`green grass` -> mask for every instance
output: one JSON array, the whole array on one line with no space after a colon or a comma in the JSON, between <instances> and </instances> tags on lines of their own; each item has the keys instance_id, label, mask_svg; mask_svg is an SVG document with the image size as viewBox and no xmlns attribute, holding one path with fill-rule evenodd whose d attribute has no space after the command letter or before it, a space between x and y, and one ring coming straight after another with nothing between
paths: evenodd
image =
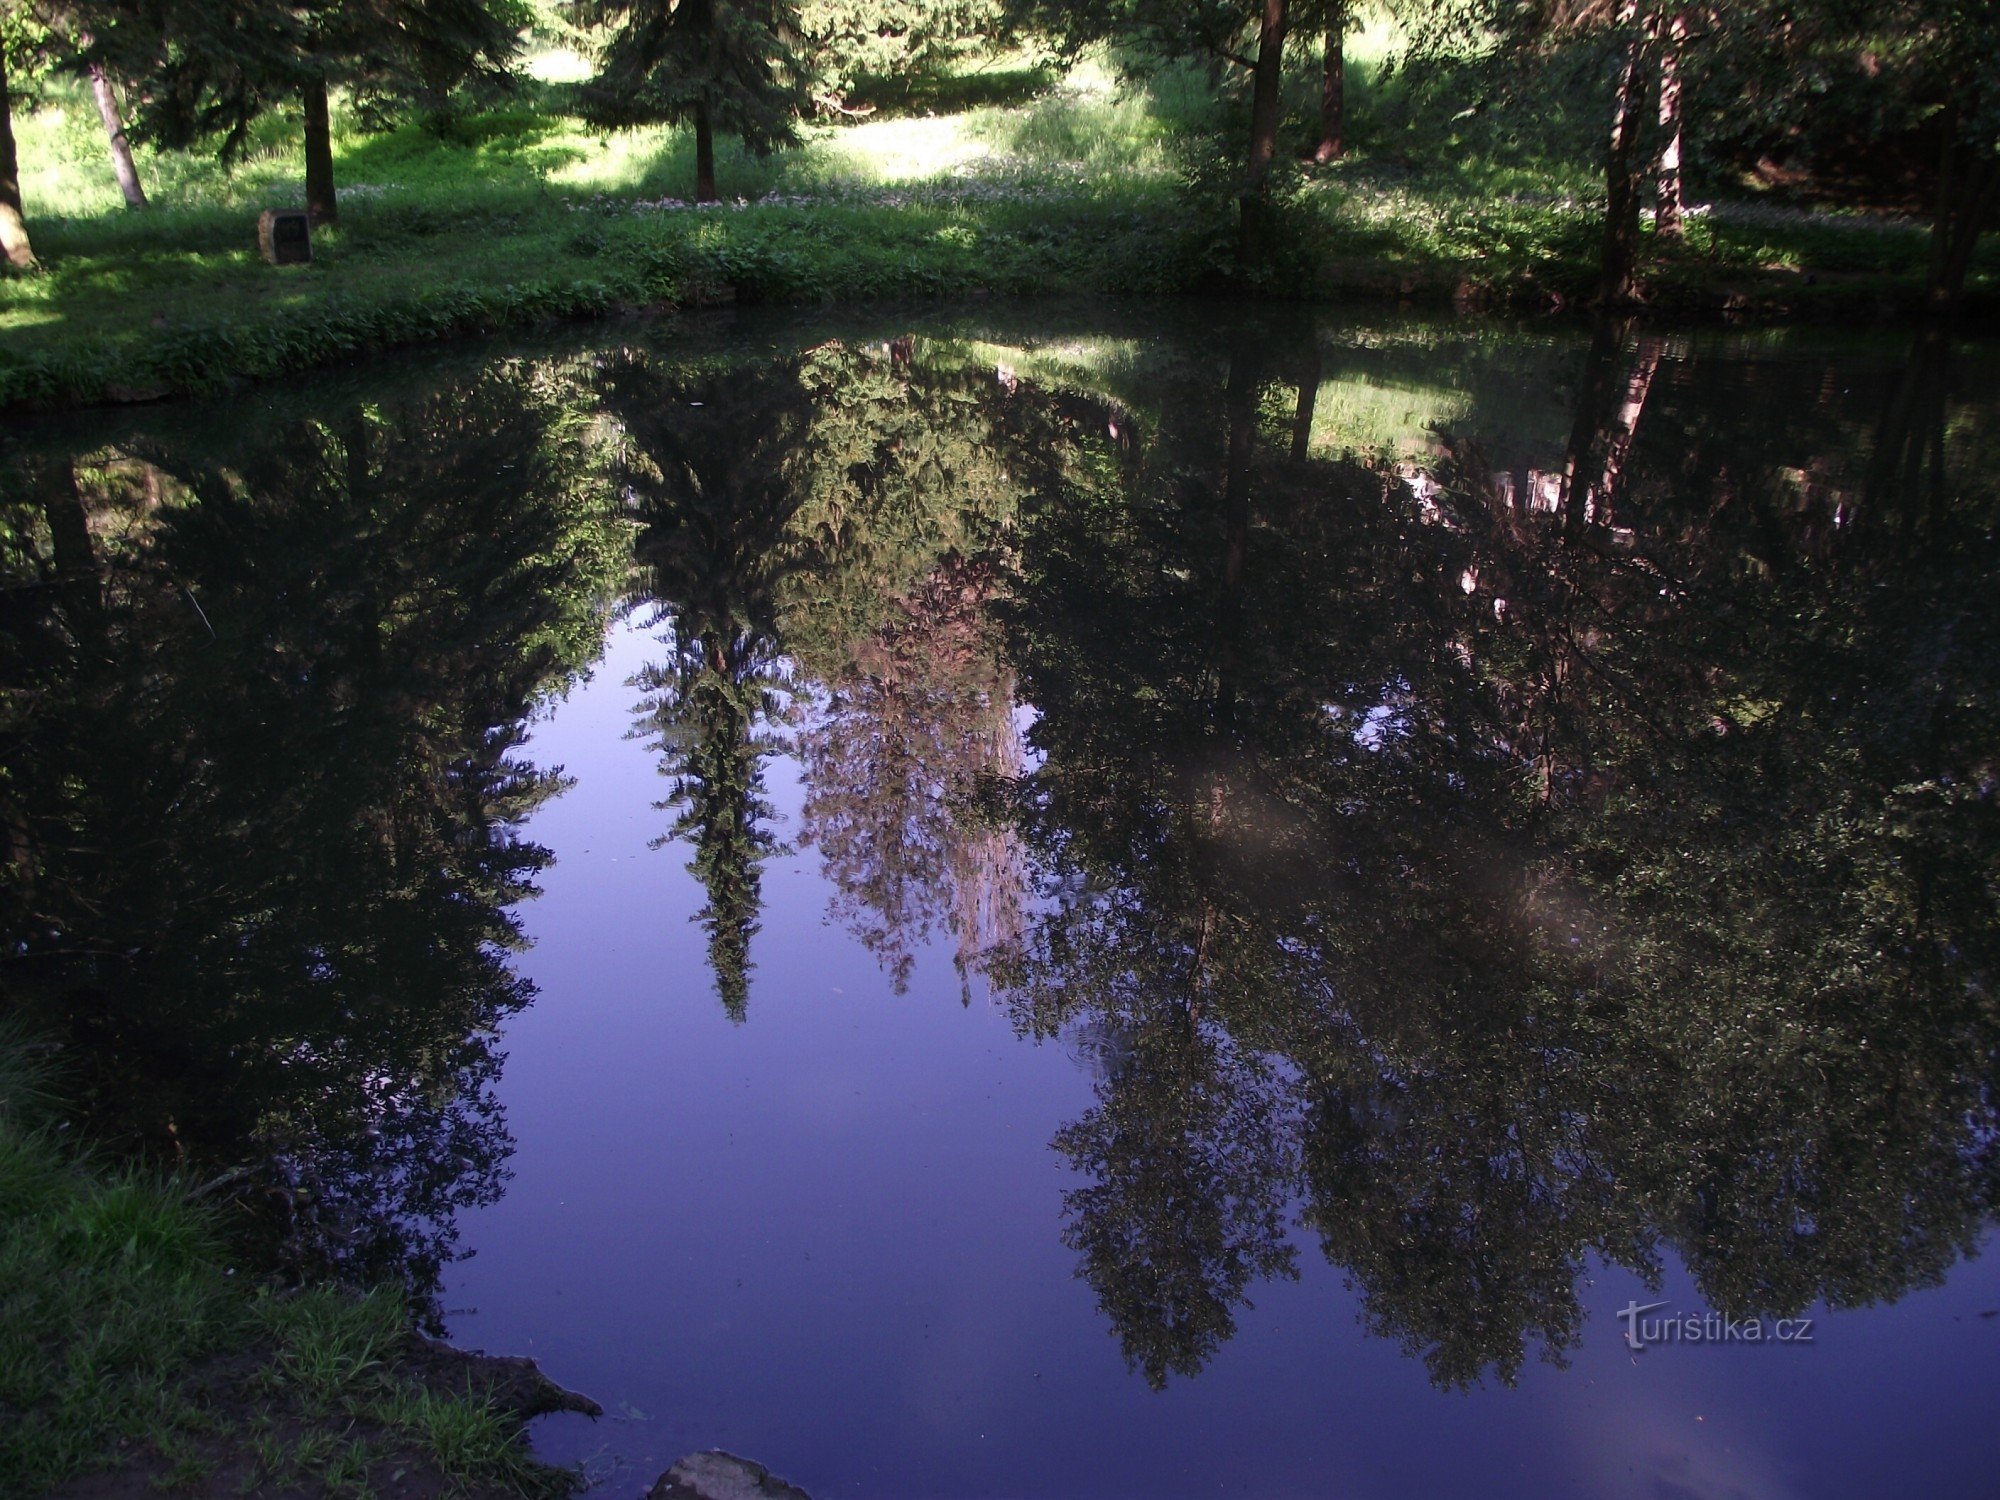
<instances>
[{"instance_id":1,"label":"green grass","mask_svg":"<svg viewBox=\"0 0 2000 1500\"><path fill-rule=\"evenodd\" d=\"M369 135L337 119L343 225L319 235L312 267L277 271L255 257L253 213L301 198L293 130L281 117L264 121L237 171L185 153L141 153L157 207L133 214L119 205L87 100L61 91L20 125L25 184L42 269L0 280L0 405L58 406L201 389L454 335L725 297L811 302L1053 292L1170 293L1233 286L1234 186L1245 108L1188 67L1130 82L1100 56L1057 79L1018 58L906 89L900 105L860 124L807 124L798 147L758 159L724 139L717 167L727 206L691 210L692 143L683 129L598 130L561 111L566 84L533 81L507 109ZM1350 40L1350 156L1321 169L1296 164L1311 135L1311 46L1295 52L1274 270L1247 290L1547 304L1586 297L1595 276L1598 109L1588 87L1521 97L1465 60L1466 78L1419 87L1389 66L1396 38L1374 22ZM1708 311L1735 304L1793 312L1821 301L1840 311L1912 293L1925 258L1922 229L1722 202L1677 246L1655 246L1649 268L1663 308ZM1982 296L2000 270L2000 255L1986 255L1976 284ZM1470 90L1492 106L1458 109Z\"/></svg>"},{"instance_id":2,"label":"green grass","mask_svg":"<svg viewBox=\"0 0 2000 1500\"><path fill-rule=\"evenodd\" d=\"M207 1215L187 1201L182 1185L82 1160L59 1140L46 1110L47 1080L17 1033L0 1035L6 1093L0 1104L0 1307L0 1407L15 1415L0 1431L0 1482L19 1494L42 1494L64 1475L85 1466L120 1439L150 1429L171 1406L172 1376L239 1336L241 1300L228 1283L222 1251Z\"/></svg>"},{"instance_id":3,"label":"green grass","mask_svg":"<svg viewBox=\"0 0 2000 1500\"><path fill-rule=\"evenodd\" d=\"M236 1268L215 1216L181 1179L111 1164L68 1143L56 1114L56 1091L43 1055L16 1028L0 1025L0 1496L42 1496L73 1475L110 1463L137 1462L161 1488L194 1488L231 1469L244 1493L270 1486L336 1494L367 1494L373 1469L394 1462L425 1464L451 1487L525 1494L564 1494L572 1476L533 1463L489 1404L417 1385L397 1370L409 1337L406 1311L393 1292L356 1295L333 1287L278 1294ZM245 1371L203 1380L232 1357Z\"/></svg>"}]
</instances>

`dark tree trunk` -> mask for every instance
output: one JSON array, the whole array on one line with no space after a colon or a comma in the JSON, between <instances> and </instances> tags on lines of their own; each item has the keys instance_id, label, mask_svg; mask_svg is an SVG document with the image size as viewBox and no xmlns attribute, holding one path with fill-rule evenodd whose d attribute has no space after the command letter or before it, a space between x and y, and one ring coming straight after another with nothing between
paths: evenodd
<instances>
[{"instance_id":1,"label":"dark tree trunk","mask_svg":"<svg viewBox=\"0 0 2000 1500\"><path fill-rule=\"evenodd\" d=\"M1880 419L1865 484L1863 509L1852 531L1850 545L1864 546L1885 530L1910 531L1918 497L1926 492L1923 471L1928 457L1932 465L1928 493L1939 496L1943 482L1941 451L1950 387L1951 338L1945 325L1932 321L1920 329L1897 390ZM1937 506L1932 506L1926 518L1935 525Z\"/></svg>"},{"instance_id":2,"label":"dark tree trunk","mask_svg":"<svg viewBox=\"0 0 2000 1500\"><path fill-rule=\"evenodd\" d=\"M11 118L11 103L4 61L0 58L0 254L15 268L26 268L36 264L26 225L20 191L17 153Z\"/></svg>"},{"instance_id":3,"label":"dark tree trunk","mask_svg":"<svg viewBox=\"0 0 2000 1500\"><path fill-rule=\"evenodd\" d=\"M1634 26L1636 6L1629 1L1620 7L1619 18L1628 35L1617 85L1606 162L1607 207L1600 263L1601 277L1598 299L1601 305L1620 306L1634 299L1639 205L1633 162L1638 132L1641 75L1645 59L1645 42Z\"/></svg>"},{"instance_id":4,"label":"dark tree trunk","mask_svg":"<svg viewBox=\"0 0 2000 1500\"><path fill-rule=\"evenodd\" d=\"M1937 201L1932 230L1928 299L1932 312L1946 316L1958 308L1980 235L1986 228L2000 190L2000 161L1964 138L1955 108L1947 119L1946 140L1940 166Z\"/></svg>"},{"instance_id":5,"label":"dark tree trunk","mask_svg":"<svg viewBox=\"0 0 2000 1500\"><path fill-rule=\"evenodd\" d=\"M107 137L108 146L115 176L127 206L135 209L148 207L148 201L136 168L116 93L111 80L101 65L91 64L89 74L93 93Z\"/></svg>"},{"instance_id":6,"label":"dark tree trunk","mask_svg":"<svg viewBox=\"0 0 2000 1500\"><path fill-rule=\"evenodd\" d=\"M706 100L697 100L694 109L694 120L696 155L696 202L713 202L718 200L715 178L714 151L714 132Z\"/></svg>"},{"instance_id":7,"label":"dark tree trunk","mask_svg":"<svg viewBox=\"0 0 2000 1500\"><path fill-rule=\"evenodd\" d=\"M1683 84L1680 67L1688 30L1687 12L1676 12L1667 23L1665 45L1660 61L1658 122L1664 141L1658 163L1655 230L1657 238L1678 241L1684 236L1684 206L1682 172L1683 134Z\"/></svg>"},{"instance_id":8,"label":"dark tree trunk","mask_svg":"<svg viewBox=\"0 0 2000 1500\"><path fill-rule=\"evenodd\" d=\"M1315 418L1317 394L1323 372L1323 362L1316 334L1311 341L1301 370L1292 429L1290 457L1294 463L1303 463L1309 456L1312 432Z\"/></svg>"},{"instance_id":9,"label":"dark tree trunk","mask_svg":"<svg viewBox=\"0 0 2000 1500\"><path fill-rule=\"evenodd\" d=\"M100 659L104 656L106 636L102 570L88 523L88 515L77 485L74 461L50 462L41 477L43 515L49 525L61 597L76 641L88 652Z\"/></svg>"},{"instance_id":10,"label":"dark tree trunk","mask_svg":"<svg viewBox=\"0 0 2000 1500\"><path fill-rule=\"evenodd\" d=\"M331 141L329 100L325 79L315 79L303 89L306 205L313 226L328 226L338 224L338 211Z\"/></svg>"},{"instance_id":11,"label":"dark tree trunk","mask_svg":"<svg viewBox=\"0 0 2000 1500\"><path fill-rule=\"evenodd\" d=\"M1321 138L1314 152L1314 161L1323 164L1344 156L1344 107L1345 85L1344 50L1346 23L1345 6L1341 5L1331 13L1325 34L1320 109Z\"/></svg>"},{"instance_id":12,"label":"dark tree trunk","mask_svg":"<svg viewBox=\"0 0 2000 1500\"><path fill-rule=\"evenodd\" d=\"M1287 0L1262 0L1258 47L1253 78L1252 128L1244 191L1240 201L1239 262L1244 270L1256 269L1264 259L1265 239L1263 228L1266 183L1275 153L1281 108L1283 49L1288 19Z\"/></svg>"},{"instance_id":13,"label":"dark tree trunk","mask_svg":"<svg viewBox=\"0 0 2000 1500\"><path fill-rule=\"evenodd\" d=\"M1658 340L1642 340L1630 369L1625 368L1624 347L1628 321L1599 316L1578 389L1578 407L1566 458L1562 492L1562 511L1565 534L1578 535L1586 528L1611 525L1630 452L1664 352Z\"/></svg>"},{"instance_id":14,"label":"dark tree trunk","mask_svg":"<svg viewBox=\"0 0 2000 1500\"><path fill-rule=\"evenodd\" d=\"M1232 352L1225 394L1227 429L1223 505L1225 544L1223 579L1225 601L1232 607L1244 574L1251 517L1252 470L1258 426L1259 400L1263 385L1262 359L1252 334L1238 336Z\"/></svg>"}]
</instances>

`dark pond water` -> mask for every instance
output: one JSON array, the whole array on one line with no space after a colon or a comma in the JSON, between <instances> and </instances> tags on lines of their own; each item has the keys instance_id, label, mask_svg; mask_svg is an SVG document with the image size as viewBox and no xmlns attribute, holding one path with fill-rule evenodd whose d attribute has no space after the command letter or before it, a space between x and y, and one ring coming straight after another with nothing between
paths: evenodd
<instances>
[{"instance_id":1,"label":"dark pond water","mask_svg":"<svg viewBox=\"0 0 2000 1500\"><path fill-rule=\"evenodd\" d=\"M1121 304L721 319L466 353L218 403L14 432L4 452L1 726L6 1000L66 1037L98 1127L167 1159L266 1163L245 1215L286 1262L401 1279L422 1314L461 1343L532 1355L610 1414L545 1424L537 1446L626 1495L694 1447L742 1450L822 1496L1991 1496L2000 1378L2000 1267L1981 1257L2000 1195L2000 539L2000 361L1946 341L1710 334Z\"/></svg>"}]
</instances>

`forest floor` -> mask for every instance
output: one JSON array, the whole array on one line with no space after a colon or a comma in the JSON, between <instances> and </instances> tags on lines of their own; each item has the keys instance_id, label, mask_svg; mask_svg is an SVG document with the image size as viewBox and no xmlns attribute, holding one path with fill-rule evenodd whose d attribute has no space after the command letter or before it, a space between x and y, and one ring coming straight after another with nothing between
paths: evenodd
<instances>
[{"instance_id":1,"label":"forest floor","mask_svg":"<svg viewBox=\"0 0 2000 1500\"><path fill-rule=\"evenodd\" d=\"M283 1291L239 1262L222 1230L222 1210L190 1181L111 1164L74 1144L44 1053L8 1027L0 1030L0 1496L120 1500L163 1494L430 1497L564 1495L576 1488L576 1475L535 1463L519 1436L526 1420L545 1411L595 1409L549 1382L528 1361L460 1353L414 1334L400 1296L384 1291L363 1296L333 1287Z\"/></svg>"},{"instance_id":2,"label":"forest floor","mask_svg":"<svg viewBox=\"0 0 2000 1500\"><path fill-rule=\"evenodd\" d=\"M862 122L807 125L800 145L760 159L724 144L717 164L723 204L691 205L691 141L675 128L601 132L561 110L560 80L505 110L373 134L340 131L341 225L317 233L311 266L271 268L256 253L256 212L301 200L290 122L267 119L247 159L227 174L209 160L164 152L143 158L155 206L136 213L119 206L85 100L59 97L20 123L25 188L41 267L0 280L0 407L49 408L156 398L333 363L360 353L503 328L724 301L826 302L1088 292L1162 295L1195 291L1316 299L1363 296L1438 306L1561 309L1586 303L1595 280L1601 215L1587 149L1590 110L1542 110L1528 141L1518 120L1431 118L1372 84L1365 46L1357 45L1349 87L1355 149L1323 167L1288 160L1276 189L1271 267L1248 279L1235 271L1237 111L1192 70L1129 85L1099 61L1060 74L1030 63L989 66L910 95ZM1668 315L1854 319L1909 315L1919 304L1928 243L1922 222L1759 200L1742 185L1696 206L1679 243L1646 241L1643 267L1650 307ZM2000 256L1986 254L1976 269L1970 302L1983 314L2000 286ZM1310 112L1302 97L1293 110L1296 156Z\"/></svg>"}]
</instances>

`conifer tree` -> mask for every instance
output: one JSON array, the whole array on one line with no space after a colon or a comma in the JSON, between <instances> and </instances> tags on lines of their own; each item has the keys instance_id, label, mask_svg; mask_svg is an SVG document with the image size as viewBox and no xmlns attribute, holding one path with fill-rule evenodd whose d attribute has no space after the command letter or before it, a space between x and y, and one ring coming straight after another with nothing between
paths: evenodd
<instances>
[{"instance_id":1,"label":"conifer tree","mask_svg":"<svg viewBox=\"0 0 2000 1500\"><path fill-rule=\"evenodd\" d=\"M404 107L441 108L451 91L470 80L504 81L527 14L514 0L115 0L107 6L88 60L110 63L115 73L145 82L141 132L167 146L186 147L205 140L218 141L224 161L241 156L253 121L272 109L296 100L303 115L306 205L316 224L334 224L338 217L330 119L330 89L345 88L362 115L379 120Z\"/></svg>"},{"instance_id":2,"label":"conifer tree","mask_svg":"<svg viewBox=\"0 0 2000 1500\"><path fill-rule=\"evenodd\" d=\"M696 148L696 202L715 202L714 133L719 129L739 137L751 151L761 154L796 140L796 118L806 99L802 70L792 47L798 24L796 8L787 0L613 0L601 13L616 26L587 97L592 114L610 124L658 121L693 124Z\"/></svg>"},{"instance_id":3,"label":"conifer tree","mask_svg":"<svg viewBox=\"0 0 2000 1500\"><path fill-rule=\"evenodd\" d=\"M869 114L870 108L850 108L850 96L858 86L935 74L947 66L1006 40L1010 29L1005 0L800 0L802 50L811 60L813 106L824 112L845 115Z\"/></svg>"}]
</instances>

